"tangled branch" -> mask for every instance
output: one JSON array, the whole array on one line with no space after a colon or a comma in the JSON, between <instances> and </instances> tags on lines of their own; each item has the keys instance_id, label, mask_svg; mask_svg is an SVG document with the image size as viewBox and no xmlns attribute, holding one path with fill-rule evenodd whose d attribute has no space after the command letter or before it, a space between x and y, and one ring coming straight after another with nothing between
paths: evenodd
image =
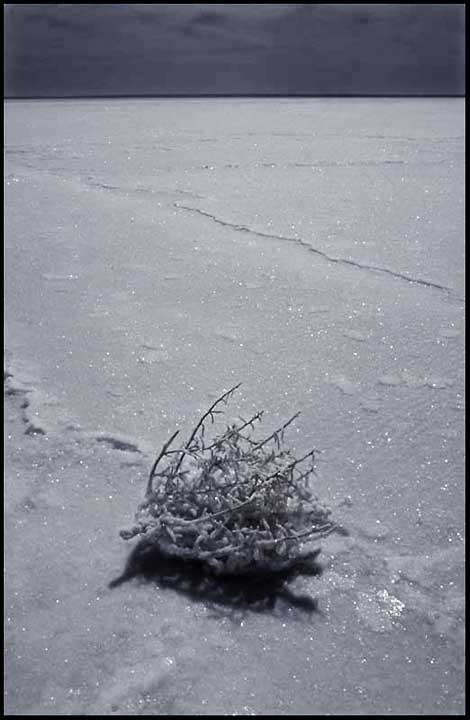
<instances>
[{"instance_id":1,"label":"tangled branch","mask_svg":"<svg viewBox=\"0 0 470 720\"><path fill-rule=\"evenodd\" d=\"M313 493L311 485L314 472L315 449L297 459L284 445L284 431L301 413L296 413L279 428L260 441L252 437L256 423L261 423L263 412L257 412L249 419L228 425L223 433L207 442L207 420L213 425L221 403L226 404L240 384L220 396L200 418L186 443L179 449L169 449L178 434L177 430L163 446L151 469L143 502L138 507L134 527L120 532L124 540L141 535L168 555L184 559L201 561L208 570L217 574L243 574L258 571L276 571L291 567L302 558L302 546L305 541L326 536L337 528L330 518L330 512ZM312 464L305 470L298 467L309 458Z\"/></svg>"}]
</instances>

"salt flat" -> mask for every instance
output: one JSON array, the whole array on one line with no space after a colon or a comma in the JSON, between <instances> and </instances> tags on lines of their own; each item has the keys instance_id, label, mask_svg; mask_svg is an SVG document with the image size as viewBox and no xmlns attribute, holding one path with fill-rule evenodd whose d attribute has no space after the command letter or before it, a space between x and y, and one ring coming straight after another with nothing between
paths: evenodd
<instances>
[{"instance_id":1,"label":"salt flat","mask_svg":"<svg viewBox=\"0 0 470 720\"><path fill-rule=\"evenodd\" d=\"M15 101L5 103L5 335L6 711L11 714L404 714L463 713L464 478L463 459L464 385L464 105L462 100L389 99ZM235 415L263 408L273 427L299 409L302 415L290 436L297 451L319 447L318 493L349 532L349 537L330 536L322 542L323 575L299 581L299 589L318 598L319 612L307 617L283 605L270 614L211 607L165 588L132 581L111 591L106 584L121 571L130 548L118 536L140 500L154 455L178 426L185 433L216 396L239 381L244 382L229 409Z\"/></svg>"}]
</instances>

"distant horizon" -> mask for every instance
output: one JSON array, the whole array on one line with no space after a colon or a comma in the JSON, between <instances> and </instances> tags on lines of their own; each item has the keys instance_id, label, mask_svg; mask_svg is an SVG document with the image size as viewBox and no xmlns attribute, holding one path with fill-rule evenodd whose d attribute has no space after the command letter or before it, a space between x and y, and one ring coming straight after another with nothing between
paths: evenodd
<instances>
[{"instance_id":1,"label":"distant horizon","mask_svg":"<svg viewBox=\"0 0 470 720\"><path fill-rule=\"evenodd\" d=\"M4 95L4 100L46 100L103 99L170 99L177 98L181 99L218 98L243 98L247 99L268 98L279 98L283 99L298 98L314 99L331 98L337 98L398 99L454 99L464 99L467 94L435 94L427 93L405 94L386 94L368 93L358 94L340 93L308 94L303 93L295 94L267 93L250 94L246 93L195 93L191 94L183 93L149 94L138 94L62 95Z\"/></svg>"}]
</instances>

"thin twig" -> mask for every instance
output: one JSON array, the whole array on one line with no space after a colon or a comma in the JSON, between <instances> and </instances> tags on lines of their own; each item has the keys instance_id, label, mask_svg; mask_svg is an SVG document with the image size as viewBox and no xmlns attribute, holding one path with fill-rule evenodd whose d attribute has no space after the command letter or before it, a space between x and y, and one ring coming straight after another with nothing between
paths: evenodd
<instances>
[{"instance_id":1,"label":"thin twig","mask_svg":"<svg viewBox=\"0 0 470 720\"><path fill-rule=\"evenodd\" d=\"M150 472L149 478L146 490L145 497L147 499L151 496L152 492L152 483L153 479L157 466L159 462L166 453L167 449L171 444L175 438L179 433L178 429L171 437L163 446L162 450L155 461Z\"/></svg>"},{"instance_id":2,"label":"thin twig","mask_svg":"<svg viewBox=\"0 0 470 720\"><path fill-rule=\"evenodd\" d=\"M268 484L268 482L274 479L282 473L285 473L292 469L312 455L314 457L315 450L311 450L311 451L302 457L298 459L296 459L291 463L283 468L281 468L271 475L264 479L258 486L257 490Z\"/></svg>"},{"instance_id":3,"label":"thin twig","mask_svg":"<svg viewBox=\"0 0 470 720\"><path fill-rule=\"evenodd\" d=\"M241 383L239 383L222 395L216 400L201 418L194 429L179 459L173 474L176 476L180 467L187 450L191 445L199 429L202 425L204 421L207 417L213 413L215 407L237 389L240 387Z\"/></svg>"},{"instance_id":4,"label":"thin twig","mask_svg":"<svg viewBox=\"0 0 470 720\"><path fill-rule=\"evenodd\" d=\"M290 418L285 424L276 430L269 436L261 442L256 445L253 449L259 449L271 440L277 436L291 424L300 414L300 412L298 412Z\"/></svg>"},{"instance_id":5,"label":"thin twig","mask_svg":"<svg viewBox=\"0 0 470 720\"><path fill-rule=\"evenodd\" d=\"M228 429L225 434L218 438L210 445L204 448L205 451L209 450L218 445L222 442L228 437L234 434L239 435L244 440L251 444L256 445L255 441L251 440L251 438L245 436L241 436L240 432L255 421L261 419L264 411L260 411L253 416L250 420L244 422L244 424L240 426L234 426Z\"/></svg>"}]
</instances>

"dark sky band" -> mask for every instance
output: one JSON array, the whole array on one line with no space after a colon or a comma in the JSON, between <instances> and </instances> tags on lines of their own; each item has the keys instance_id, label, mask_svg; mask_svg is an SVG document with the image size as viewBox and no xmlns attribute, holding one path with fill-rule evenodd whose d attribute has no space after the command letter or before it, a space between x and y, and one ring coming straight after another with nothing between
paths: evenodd
<instances>
[{"instance_id":1,"label":"dark sky band","mask_svg":"<svg viewBox=\"0 0 470 720\"><path fill-rule=\"evenodd\" d=\"M462 95L464 91L464 4L130 4L111 3L91 4L5 4L5 96L50 97L156 95Z\"/></svg>"}]
</instances>

